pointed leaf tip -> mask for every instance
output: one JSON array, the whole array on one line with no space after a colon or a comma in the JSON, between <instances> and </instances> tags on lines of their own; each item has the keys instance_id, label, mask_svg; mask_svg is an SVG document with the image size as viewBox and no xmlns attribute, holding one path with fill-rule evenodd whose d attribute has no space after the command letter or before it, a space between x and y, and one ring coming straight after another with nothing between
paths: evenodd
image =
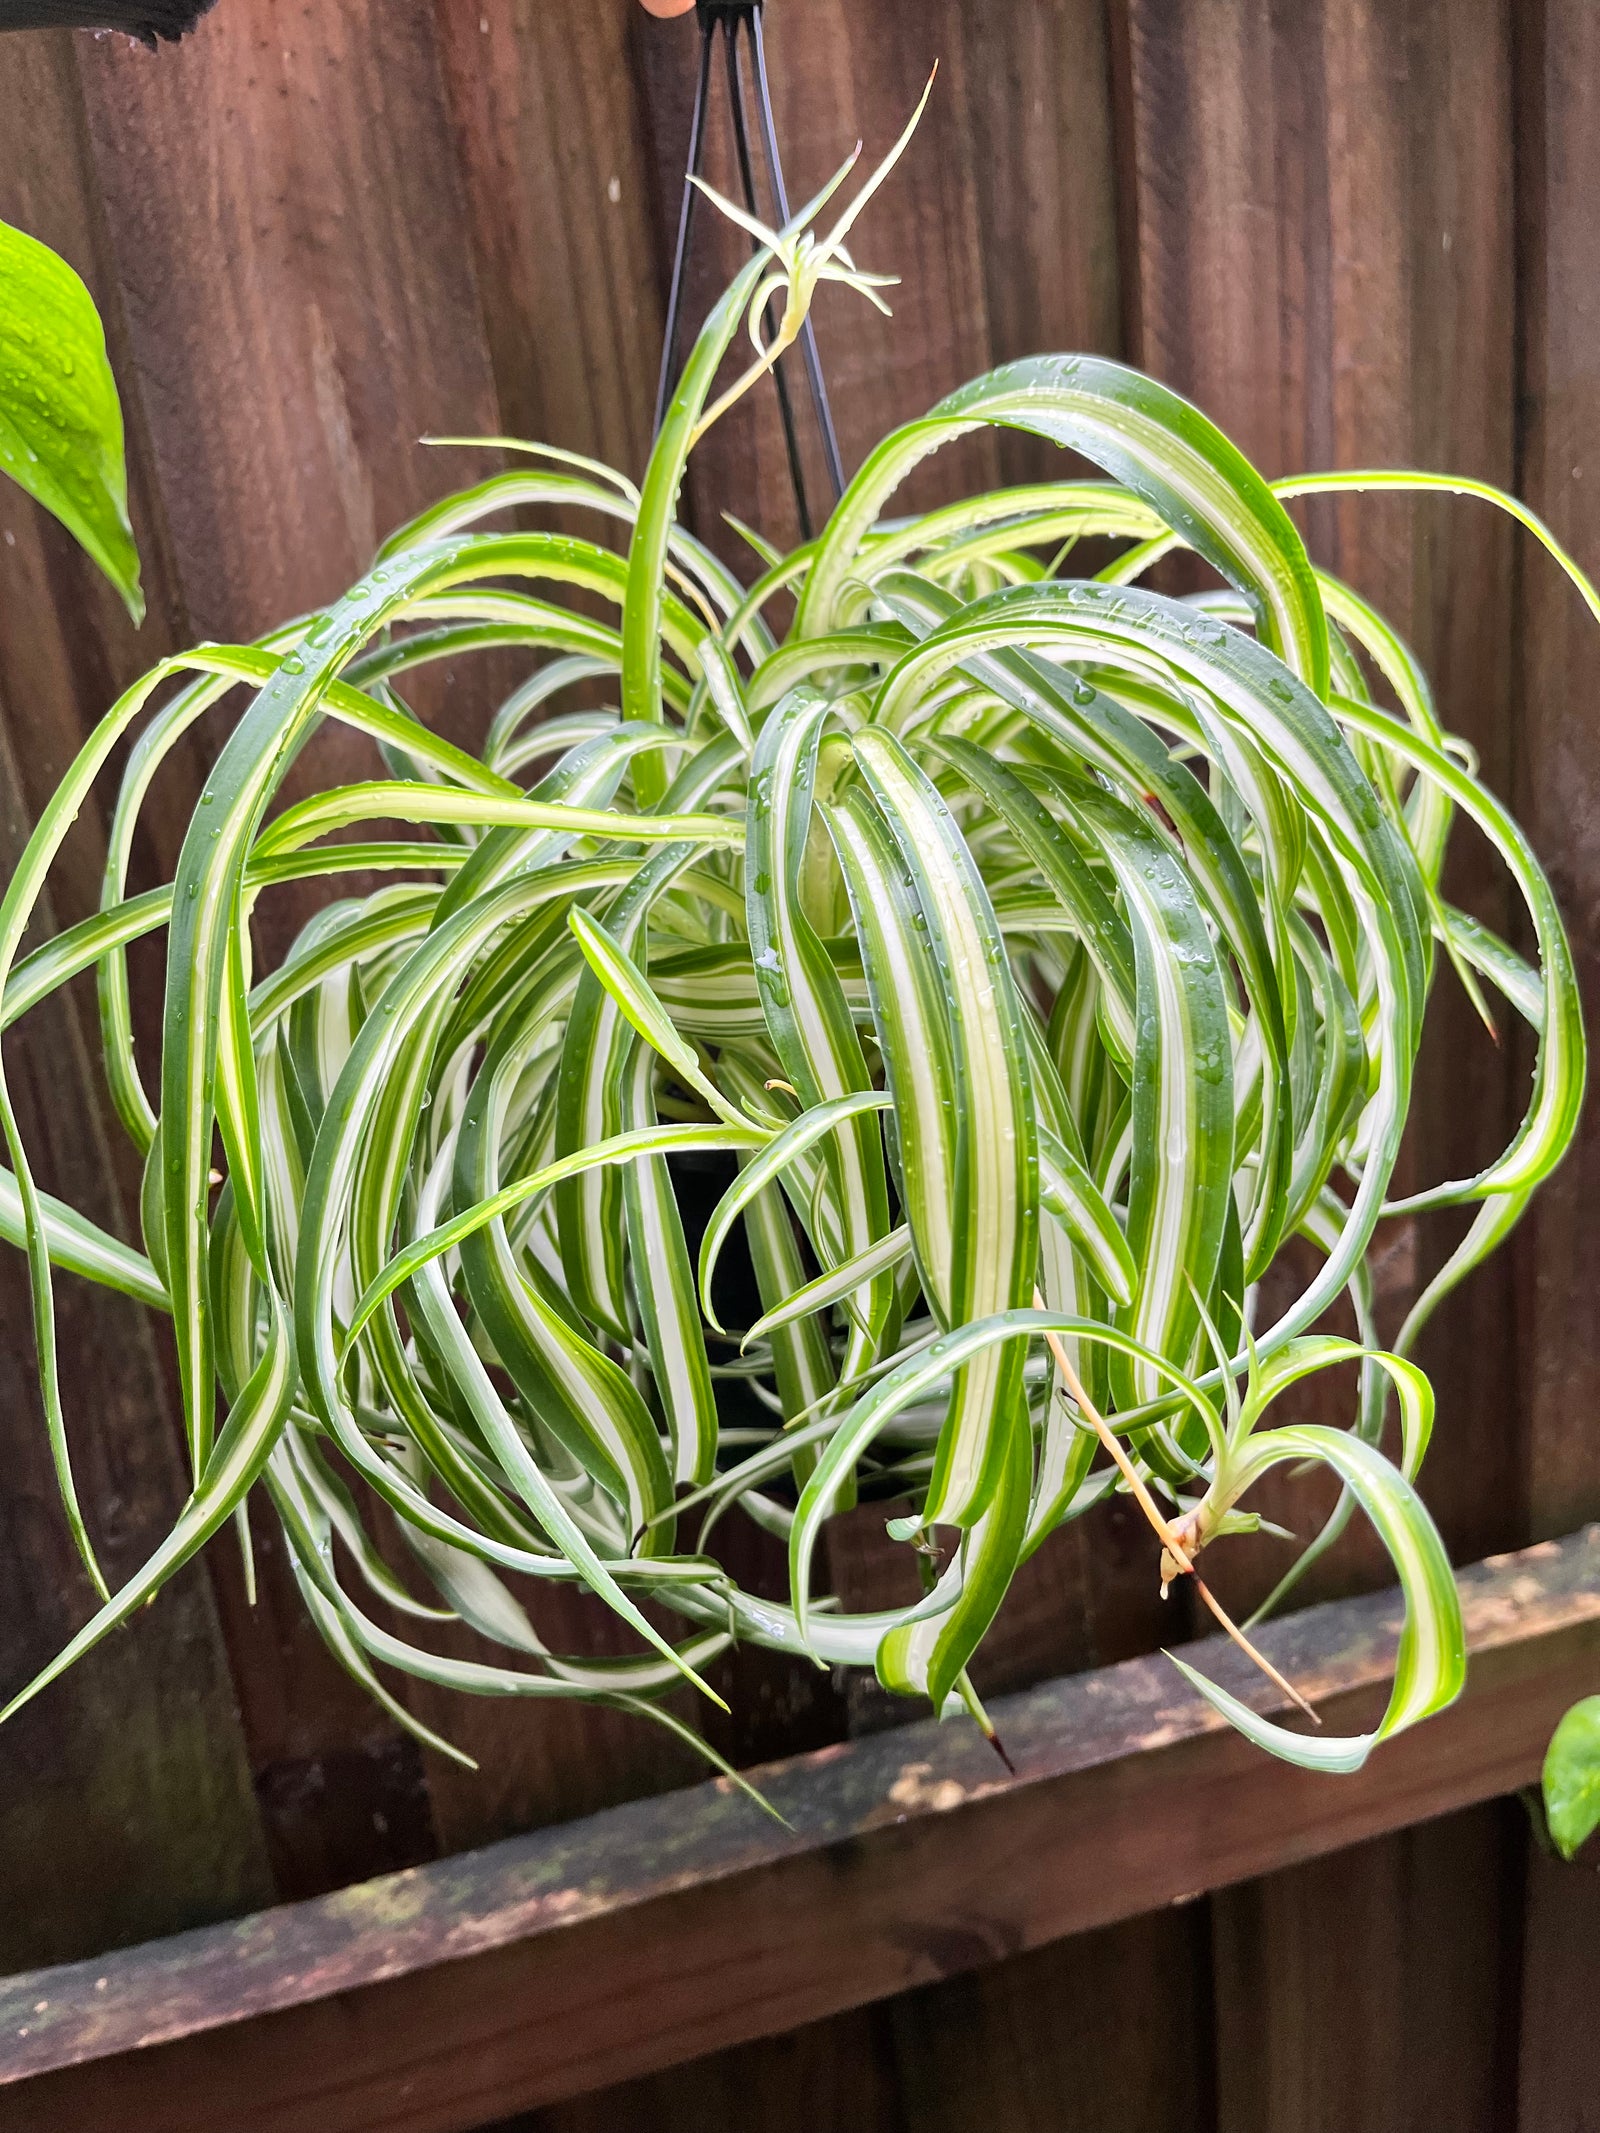
<instances>
[{"instance_id":1,"label":"pointed leaf tip","mask_svg":"<svg viewBox=\"0 0 1600 2133\"><path fill-rule=\"evenodd\" d=\"M0 468L64 524L117 590L136 625L143 620L145 605L139 579L139 561L128 513L122 413L108 359L103 328L89 291L68 263L29 235L0 221Z\"/></svg>"}]
</instances>

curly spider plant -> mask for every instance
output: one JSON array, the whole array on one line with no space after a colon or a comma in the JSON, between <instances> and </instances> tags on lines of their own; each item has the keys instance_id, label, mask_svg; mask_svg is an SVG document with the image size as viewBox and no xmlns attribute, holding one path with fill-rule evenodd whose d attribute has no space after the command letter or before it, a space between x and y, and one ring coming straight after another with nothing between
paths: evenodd
<instances>
[{"instance_id":1,"label":"curly spider plant","mask_svg":"<svg viewBox=\"0 0 1600 2133\"><path fill-rule=\"evenodd\" d=\"M145 1165L142 1254L38 1190L0 1084L13 1170L0 1176L0 1222L32 1262L41 1380L65 1507L90 1570L55 1371L51 1269L112 1284L171 1317L194 1486L166 1542L17 1701L115 1630L263 1490L315 1622L342 1664L419 1734L382 1676L415 1675L473 1693L605 1700L683 1726L658 1700L736 1638L877 1673L890 1688L983 1718L966 1670L1024 1557L1110 1491L1131 1492L1152 1524L1151 1575L1188 1576L1207 1542L1256 1527L1249 1491L1280 1463L1322 1462L1342 1484L1331 1532L1359 1508L1391 1555L1407 1609L1392 1700L1374 1734L1329 1740L1268 1721L1186 1667L1197 1688L1262 1747L1320 1769L1354 1769L1376 1741L1450 1701L1464 1672L1454 1579L1416 1487L1433 1400L1408 1351L1433 1306L1506 1234L1575 1132L1585 1048L1568 941L1529 843L1443 728L1414 655L1362 597L1312 566L1282 499L1316 489L1445 488L1489 498L1528 525L1600 611L1582 574L1520 505L1474 483L1369 472L1269 485L1192 405L1116 362L1060 355L1011 364L959 390L869 455L819 540L764 564L748 588L674 519L687 459L742 321L766 369L824 278L877 294L832 235L809 234L820 200L761 246L707 321L640 488L603 467L543 448L404 527L344 598L250 646L212 646L162 663L109 711L44 814L0 909L5 1020L96 969L110 1096ZM1443 959L1480 1003L1487 984L1538 1037L1530 1105L1507 1150L1481 1174L1390 1199L1430 986ZM986 423L1047 437L1105 472L984 494L910 519L891 514L904 477L944 443ZM114 811L101 912L18 963L15 953L67 828L114 749L137 729ZM128 857L151 778L190 725L243 695L167 888L127 895ZM817 1546L831 1514L870 1499L929 1570L915 1605L854 1615L812 1588ZM1467 1204L1477 1216L1388 1353L1372 1336L1371 1249L1386 1216ZM473 756L426 729L405 698L419 668L490 645L527 652L530 667ZM1533 964L1442 899L1440 873L1458 814L1491 840L1528 910ZM637 1633L637 1654L604 1662L546 1648L516 1586L575 1581ZM255 967L251 912L281 882L395 876L322 908L277 969ZM330 719L370 739L383 774L274 808L286 771ZM788 1603L748 1595L716 1557L718 1520L738 1513L788 1541ZM166 930L163 1046L148 1079L134 1056L126 950ZM1283 1421L1273 1409L1305 1377L1356 1359L1361 1390L1347 1429ZM690 1152L724 1165L727 1186L692 1254L671 1163ZM481 525L534 506L587 509L615 544ZM760 1294L753 1324L718 1323L718 1259L737 1240ZM1179 601L1138 582L1173 550L1193 550L1225 588ZM1293 1238L1310 1273L1274 1323L1259 1322L1262 1277ZM426 1648L442 1615L482 1632L478 1661ZM1083 536L1116 544L1117 560L1085 580L1060 567ZM378 1549L372 1503L409 1548L408 1576ZM1347 1294L1364 1340L1316 1330ZM771 347L759 323L774 293L788 300Z\"/></svg>"}]
</instances>

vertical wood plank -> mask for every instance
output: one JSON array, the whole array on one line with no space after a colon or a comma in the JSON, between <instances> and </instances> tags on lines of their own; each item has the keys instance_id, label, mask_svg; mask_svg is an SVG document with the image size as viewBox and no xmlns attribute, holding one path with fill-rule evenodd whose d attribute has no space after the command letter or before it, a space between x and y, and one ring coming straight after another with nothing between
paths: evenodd
<instances>
[{"instance_id":1,"label":"vertical wood plank","mask_svg":"<svg viewBox=\"0 0 1600 2133\"><path fill-rule=\"evenodd\" d=\"M1042 352L1124 353L1110 50L1105 0L1032 0L997 17L993 10L965 8L960 15L967 114L963 158L974 192L988 331L988 362L999 363ZM1008 483L1060 478L1061 454L1041 440L1002 431L997 440L1001 478Z\"/></svg>"},{"instance_id":2,"label":"vertical wood plank","mask_svg":"<svg viewBox=\"0 0 1600 2133\"><path fill-rule=\"evenodd\" d=\"M502 416L512 434L599 457L637 480L647 459L663 313L648 117L632 63L631 14L620 6L593 8L577 34L571 15L530 0L485 7L477 0L436 0L441 52L464 182L468 219Z\"/></svg>"},{"instance_id":3,"label":"vertical wood plank","mask_svg":"<svg viewBox=\"0 0 1600 2133\"><path fill-rule=\"evenodd\" d=\"M1507 485L1513 470L1510 54L1507 26L1497 5L1381 9L1359 0L1296 8L1258 0L1131 0L1126 19L1140 217L1141 340L1148 367L1199 401L1271 476L1320 465L1414 464L1458 469ZM1356 497L1304 514L1313 555L1375 598L1415 644L1437 682L1442 717L1478 749L1488 781L1503 793L1510 783L1511 544L1486 512ZM1435 1378L1454 1456L1424 1476L1424 1489L1454 1548L1470 1554L1514 1540L1517 1491L1509 1270L1505 1260L1485 1268L1442 1312L1421 1356ZM1437 988L1404 1167L1408 1179L1471 1174L1509 1129L1512 1074L1447 981ZM1385 1242L1390 1321L1450 1242L1442 1224L1414 1237L1401 1225ZM1453 855L1447 891L1499 926L1509 923L1508 891L1466 832ZM1354 1532L1323 1579L1369 1578L1383 1569L1370 1544Z\"/></svg>"},{"instance_id":4,"label":"vertical wood plank","mask_svg":"<svg viewBox=\"0 0 1600 2133\"><path fill-rule=\"evenodd\" d=\"M415 1682L408 1689L408 1703L424 1721L476 1757L481 1768L470 1772L428 1750L424 1756L432 1818L441 1852L449 1853L698 1780L709 1773L703 1759L650 1721L576 1703L533 1704L520 1700L485 1699L476 1705L450 1691ZM562 1590L529 1594L525 1585L519 1592L540 1635L557 1651L619 1657L636 1650L637 1642L599 1602L584 1594ZM472 1633L446 1625L430 1626L430 1646L449 1655L482 1660L485 1646ZM688 1691L673 1707L692 1724L703 1723L698 1693Z\"/></svg>"},{"instance_id":5,"label":"vertical wood plank","mask_svg":"<svg viewBox=\"0 0 1600 2133\"><path fill-rule=\"evenodd\" d=\"M1207 1908L1202 1902L1072 1939L900 1997L891 2003L907 2122L919 2133L1057 2133L1057 2128L1116 2129L1116 2133L1206 2133L1214 2122Z\"/></svg>"},{"instance_id":6,"label":"vertical wood plank","mask_svg":"<svg viewBox=\"0 0 1600 2133\"><path fill-rule=\"evenodd\" d=\"M1413 464L1468 472L1510 489L1516 478L1514 170L1510 20L1498 0L1456 8L1427 0L1409 11L1402 55L1405 64ZM1483 509L1430 498L1415 507L1411 623L1446 722L1477 750L1482 778L1497 794L1512 799L1515 537L1508 519ZM1518 1499L1522 1388L1511 1253L1497 1254L1442 1310L1417 1352L1434 1383L1452 1455L1424 1487L1457 1561L1475 1558L1523 1539ZM1458 984L1438 984L1419 1072L1414 1138L1418 1181L1472 1175L1507 1144L1526 1101L1526 1081L1513 1063L1514 1044L1492 1045ZM1445 893L1504 933L1517 923L1517 904L1505 873L1465 824L1446 867ZM1455 1231L1424 1221L1418 1231L1418 1272L1429 1275Z\"/></svg>"},{"instance_id":7,"label":"vertical wood plank","mask_svg":"<svg viewBox=\"0 0 1600 2133\"><path fill-rule=\"evenodd\" d=\"M824 287L813 314L847 477L881 436L987 366L989 345L976 194L970 176L970 135L961 11L948 0L897 0L864 10L839 0L817 0L808 9L773 9L766 30L776 120L792 207L830 177L858 139L864 143L863 173L887 151L913 109L936 59L941 73L923 123L893 176L858 224L851 246L861 264L902 277L887 319L846 290ZM710 433L691 468L686 505L698 531L742 563L749 559L721 528L721 512L732 510L784 545L798 536L774 394L763 385ZM688 137L698 45L690 23L644 23L637 35L656 161L660 257L670 259ZM748 255L745 237L703 210L696 233L696 266L686 298L683 351L721 289ZM995 482L999 457L986 436L951 447L911 479L901 509ZM707 140L707 174L721 190L738 194L718 39L718 68ZM820 521L827 499L799 369L793 378L814 512Z\"/></svg>"},{"instance_id":8,"label":"vertical wood plank","mask_svg":"<svg viewBox=\"0 0 1600 2133\"><path fill-rule=\"evenodd\" d=\"M190 1571L151 1613L0 1731L0 1966L61 1960L232 1913L272 1893L219 1623L204 1572ZM105 312L113 360L125 391L133 503L152 618L137 637L113 594L59 526L8 484L0 498L0 877L10 873L40 807L106 701L171 639L171 584L102 220L87 156L71 43L57 36L0 41L0 104L29 118L0 134L0 215L59 250L87 280ZM111 1578L127 1576L159 1540L186 1490L178 1439L157 1341L145 1313L109 1293L64 1277L58 1289L64 1403L88 1522ZM26 1265L8 1249L0 1266L0 1681L10 1693L52 1656L94 1604L61 1518L35 1381ZM129 1235L134 1174L114 1160L115 1122L100 1091L93 1006L78 991L17 1026L6 1038L7 1065L24 1135L46 1181L116 1232ZM104 820L89 808L62 858L44 925L80 917L96 899Z\"/></svg>"},{"instance_id":9,"label":"vertical wood plank","mask_svg":"<svg viewBox=\"0 0 1600 2133\"><path fill-rule=\"evenodd\" d=\"M1140 365L1195 400L1269 476L1308 466L1401 461L1408 455L1405 401L1409 349L1403 335L1401 217L1383 212L1397 185L1398 146L1371 112L1362 142L1369 194L1365 219L1345 249L1335 242L1335 218L1348 219L1349 201L1329 188L1334 149L1323 7L1289 10L1269 0L1128 0L1114 9L1126 230L1124 278L1138 289L1128 331ZM1365 528L1365 553L1330 552L1340 527L1327 510L1313 530L1316 557L1359 579L1363 562L1389 606L1409 588L1409 559L1400 507ZM1248 1608L1268 1592L1285 1565L1259 1546L1236 1550L1217 1550L1207 1575L1231 1604ZM1356 1524L1322 1572L1315 1595L1386 1577L1380 1552ZM1299 1531L1332 1508L1314 1484L1288 1489L1276 1475L1256 1496L1262 1509ZM1368 68L1368 80L1348 84L1353 96L1370 95L1384 76L1383 37L1361 44L1349 59ZM1388 359L1334 366L1330 352L1334 332L1356 333ZM1263 1285L1262 1310L1271 1311L1284 1276L1275 1268ZM1287 1271L1304 1279L1308 1264L1291 1256ZM1312 1397L1334 1397L1325 1382Z\"/></svg>"},{"instance_id":10,"label":"vertical wood plank","mask_svg":"<svg viewBox=\"0 0 1600 2133\"><path fill-rule=\"evenodd\" d=\"M1521 17L1519 138L1523 320L1521 492L1592 574L1600 570L1600 381L1595 352L1600 322L1600 233L1589 207L1600 179L1600 21L1588 7L1547 0ZM1534 1538L1573 1529L1600 1504L1600 1439L1592 1422L1600 1392L1600 1239L1591 1215L1600 1178L1600 1111L1592 1087L1578 1145L1539 1198L1523 1234L1529 1507ZM1590 1028L1600 999L1600 937L1594 921L1600 886L1600 765L1586 683L1594 662L1593 623L1560 576L1531 553L1523 558L1516 797L1571 928Z\"/></svg>"},{"instance_id":11,"label":"vertical wood plank","mask_svg":"<svg viewBox=\"0 0 1600 2133\"><path fill-rule=\"evenodd\" d=\"M1518 11L1518 227L1520 278L1520 492L1592 575L1600 566L1600 374L1595 353L1600 325L1600 240L1591 206L1600 176L1600 24L1593 10L1570 0L1532 0ZM1600 1162L1600 1125L1591 1091L1578 1144L1539 1199L1519 1241L1520 1356L1527 1383L1527 1506L1531 1537L1569 1530L1600 1504L1600 1438L1593 1421L1600 1384L1600 1325L1595 1304L1600 1248L1592 1215ZM1600 939L1594 915L1600 888L1600 771L1587 683L1595 657L1589 617L1541 558L1522 557L1516 797L1571 927L1591 1033L1600 999ZM1527 2133L1588 2133L1600 2126L1590 2042L1595 1947L1600 1944L1600 1879L1550 1860L1528 1843L1524 1928L1518 2125Z\"/></svg>"},{"instance_id":12,"label":"vertical wood plank","mask_svg":"<svg viewBox=\"0 0 1600 2133\"><path fill-rule=\"evenodd\" d=\"M117 181L112 217L132 266L129 305L150 371L161 378L241 376L261 346L275 366L267 411L222 399L164 431L163 481L197 628L244 632L336 592L364 566L381 534L430 499L493 468L484 454L423 448L425 434L494 434L503 427L490 352L500 360L516 425L580 447L636 456L607 425L631 398L627 366L601 362L605 342L637 346L632 259L609 293L625 299L613 322L589 316L593 342L557 342L542 321L575 316L599 286L580 229L568 256L553 255L548 232L574 225L578 181L520 214L479 157L463 186L438 41L443 35L457 97L478 95L463 122L479 149L505 155L546 144L553 178L571 177L577 103L547 76L552 24L529 13L501 27L524 42L481 52L480 11L346 4L315 16L264 1L231 8L159 73L122 51L91 90L100 156ZM481 1761L476 1774L414 1749L336 1671L310 1628L271 1534L260 1526L265 1602L248 1621L233 1590L235 1644L246 1659L261 1790L279 1853L280 1878L296 1894L595 1807L693 1774L689 1760L646 1728L608 1714L473 1702L415 1683L404 1689L417 1713ZM461 740L476 738L487 704L479 664L459 677L445 668L418 703ZM559 1644L594 1645L598 1609L560 1593L544 1598L541 1625ZM355 772L362 748L331 732L318 739L313 772L320 781ZM481 241L495 334L486 333L469 235ZM286 898L268 946L280 950L308 903ZM532 114L495 98L540 83L553 100ZM531 387L514 354L528 328L542 364ZM504 271L521 247L543 272L537 287ZM592 435L570 395L576 380L600 409ZM183 131L196 104L213 116L198 143Z\"/></svg>"},{"instance_id":13,"label":"vertical wood plank","mask_svg":"<svg viewBox=\"0 0 1600 2133\"><path fill-rule=\"evenodd\" d=\"M483 2133L711 2133L711 2129L738 2128L740 2133L911 2133L921 2123L904 2114L894 2074L894 2039L889 2005L862 2009L698 2061L662 2074L514 2119Z\"/></svg>"},{"instance_id":14,"label":"vertical wood plank","mask_svg":"<svg viewBox=\"0 0 1600 2133\"><path fill-rule=\"evenodd\" d=\"M1595 2133L1600 2126L1600 2100L1596 2094L1592 2040L1596 1949L1600 1944L1600 1877L1594 1871L1551 1859L1530 1842L1528 1846L1520 2005L1512 2004L1513 2017L1520 2014L1515 2124L1521 2133Z\"/></svg>"},{"instance_id":15,"label":"vertical wood plank","mask_svg":"<svg viewBox=\"0 0 1600 2133\"><path fill-rule=\"evenodd\" d=\"M118 38L85 41L81 53L89 119L191 625L203 634L254 633L341 591L396 522L478 468L475 460L422 448L423 434L487 432L497 414L470 256L460 240L464 206L452 156L430 8L418 1L343 0L312 12L273 0L236 0L180 46L152 56Z\"/></svg>"},{"instance_id":16,"label":"vertical wood plank","mask_svg":"<svg viewBox=\"0 0 1600 2133\"><path fill-rule=\"evenodd\" d=\"M988 329L984 363L992 365L1034 353L1079 350L1114 356L1125 354L1110 31L1105 0L1034 0L1006 11L961 9L962 170L970 183ZM1142 1521L1119 1499L1054 1535L1021 1569L975 1666L982 1694L999 1695L1051 1673L1112 1662L1154 1646L1166 1625L1152 1548ZM997 477L1006 483L1062 478L1074 463L1040 440L1000 431L993 439Z\"/></svg>"},{"instance_id":17,"label":"vertical wood plank","mask_svg":"<svg viewBox=\"0 0 1600 2133\"><path fill-rule=\"evenodd\" d=\"M1256 1881L1218 1905L1217 2048L1220 2126L1224 2133L1264 2133L1291 2126L1299 2133L1392 2133L1431 2125L1486 2133L1509 2124L1515 2041L1500 2012L1514 1991L1514 1845L1517 1803L1502 1801Z\"/></svg>"},{"instance_id":18,"label":"vertical wood plank","mask_svg":"<svg viewBox=\"0 0 1600 2133\"><path fill-rule=\"evenodd\" d=\"M828 4L806 12L772 9L767 29L774 100L792 202L820 184L859 134L869 161L892 141L936 59L940 74L919 134L860 227L857 256L902 276L888 321L838 290L822 292L816 326L848 473L887 430L999 360L1045 348L1118 352L1121 337L1106 18L1100 0L1034 0L1001 16L901 0L867 11ZM1160 1628L1155 1571L1119 1507L1055 1538L1025 1568L981 1659L982 1688L995 1694L1042 1675L1147 1648ZM699 531L747 567L736 543L719 536L719 512L729 509L781 540L797 534L775 402L764 388L723 420L692 466L686 506ZM636 26L654 152L659 245L670 257L699 43L687 23ZM1034 441L987 435L936 455L907 488L904 507L1057 470L1062 458ZM884 1605L901 1569L875 1515L862 1512L843 1522L831 1540L833 1573L850 1606ZM683 345L742 256L743 239L702 212L697 230ZM719 51L706 154L713 183L735 189ZM898 1711L866 1678L847 1688L859 1723L884 1723ZM800 395L813 497L820 480Z\"/></svg>"},{"instance_id":19,"label":"vertical wood plank","mask_svg":"<svg viewBox=\"0 0 1600 2133\"><path fill-rule=\"evenodd\" d=\"M0 1967L66 1960L246 1910L272 1893L221 1636L203 1571L189 1570L160 1604L0 1730ZM65 1276L57 1289L63 1389L80 1499L108 1580L122 1583L156 1547L184 1498L185 1480L151 1332L138 1306ZM34 1347L25 1262L8 1251L0 1277L0 1448L7 1476L0 1497L0 1684L11 1694L53 1657L97 1603L64 1526L34 1373ZM42 1182L115 1231L126 1226L77 1001L41 1011L7 1040L8 1071L18 1119ZM27 725L0 689L0 870L15 865L27 826L12 803Z\"/></svg>"},{"instance_id":20,"label":"vertical wood plank","mask_svg":"<svg viewBox=\"0 0 1600 2133\"><path fill-rule=\"evenodd\" d=\"M235 0L179 48L151 56L116 38L78 44L88 122L186 626L194 635L245 636L340 591L366 564L380 535L446 487L481 470L480 458L427 451L423 434L495 431L497 410L457 185L430 9L420 0L384 8L351 0L311 13L271 0ZM270 1534L262 1533L260 1606L247 1610L231 1555L212 1551L280 1892L298 1894L432 1853L435 1844L417 1756L319 1646ZM330 731L296 778L368 774L360 742ZM263 948L277 956L313 901L288 896L264 914ZM470 736L473 713L453 701L446 676L430 709ZM181 816L159 861L170 872Z\"/></svg>"},{"instance_id":21,"label":"vertical wood plank","mask_svg":"<svg viewBox=\"0 0 1600 2133\"><path fill-rule=\"evenodd\" d=\"M1201 1904L1079 1937L905 1993L891 2000L487 2129L483 2133L668 2133L735 2126L744 2133L981 2133L1101 2133L1206 2133L1214 2125L1206 1907Z\"/></svg>"},{"instance_id":22,"label":"vertical wood plank","mask_svg":"<svg viewBox=\"0 0 1600 2133\"><path fill-rule=\"evenodd\" d=\"M1325 465L1411 464L1462 469L1506 485L1513 471L1510 31L1498 4L1375 6L1368 0L1127 0L1124 37L1138 204L1139 332L1145 364L1202 404L1270 476ZM1391 2127L1420 2122L1433 2097L1410 2086L1420 2063L1454 2086L1464 2125L1498 2123L1484 2047L1492 2043L1503 1886L1519 1834L1492 1816L1366 1848L1327 1866L1215 1899L1221 2126ZM1313 555L1370 594L1412 640L1435 679L1444 722L1471 739L1496 790L1510 787L1511 543L1484 514L1356 498L1303 514ZM1442 1313L1421 1357L1435 1379L1450 1455L1424 1475L1424 1492L1458 1556L1513 1541L1517 1526L1516 1374L1509 1272L1486 1269ZM1438 989L1404 1166L1408 1179L1471 1174L1510 1123L1510 1072L1443 983ZM1452 1239L1402 1229L1386 1246L1384 1309L1389 1326ZM1499 927L1507 923L1506 889L1463 837L1447 891ZM1321 1571L1319 1592L1388 1577L1372 1541L1354 1531ZM1466 1967L1425 2026L1416 2013L1417 1960L1446 1944ZM1219 1549L1214 1578L1230 1598L1249 1605L1277 1566L1237 1566ZM1316 1501L1286 1485L1261 1507L1306 1531Z\"/></svg>"}]
</instances>

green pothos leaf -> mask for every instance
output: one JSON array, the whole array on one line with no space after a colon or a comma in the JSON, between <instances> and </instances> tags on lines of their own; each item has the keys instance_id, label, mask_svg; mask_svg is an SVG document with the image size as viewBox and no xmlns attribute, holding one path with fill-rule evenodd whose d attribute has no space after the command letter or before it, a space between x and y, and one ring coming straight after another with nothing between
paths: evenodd
<instances>
[{"instance_id":1,"label":"green pothos leaf","mask_svg":"<svg viewBox=\"0 0 1600 2133\"><path fill-rule=\"evenodd\" d=\"M136 624L144 617L138 558L128 514L122 414L98 312L83 282L61 257L27 234L0 221L0 468L66 526L119 592Z\"/></svg>"},{"instance_id":2,"label":"green pothos leaf","mask_svg":"<svg viewBox=\"0 0 1600 2133\"><path fill-rule=\"evenodd\" d=\"M1548 1828L1553 1842L1564 1858L1572 1858L1600 1824L1600 1694L1581 1700L1564 1715L1552 1737L1542 1770L1542 1790Z\"/></svg>"}]
</instances>

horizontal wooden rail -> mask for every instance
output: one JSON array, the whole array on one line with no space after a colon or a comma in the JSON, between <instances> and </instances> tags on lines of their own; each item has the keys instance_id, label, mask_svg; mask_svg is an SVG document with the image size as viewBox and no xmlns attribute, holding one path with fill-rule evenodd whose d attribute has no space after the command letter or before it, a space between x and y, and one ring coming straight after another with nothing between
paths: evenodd
<instances>
[{"instance_id":1,"label":"horizontal wooden rail","mask_svg":"<svg viewBox=\"0 0 1600 2133\"><path fill-rule=\"evenodd\" d=\"M1508 1792L1533 1778L1556 1717L1600 1682L1600 1524L1559 1540L1475 1565L1460 1579L1472 1663L1466 1693L1448 1713L1384 1746L1354 1778L1317 1777L1265 1758L1220 1724L1159 1655L1045 1685L994 1706L1016 1774L1010 1777L971 1726L921 1723L766 1768L759 1783L793 1827L781 1828L720 1780L221 1926L0 1982L0 2125L42 2133L201 2133L452 2133L809 2020ZM1394 1593L1320 1606L1269 1628L1261 1640L1277 1664L1314 1697L1331 1731L1368 1726L1382 1707L1399 1624ZM1226 1642L1206 1640L1198 1661L1265 1710L1275 1706Z\"/></svg>"}]
</instances>

